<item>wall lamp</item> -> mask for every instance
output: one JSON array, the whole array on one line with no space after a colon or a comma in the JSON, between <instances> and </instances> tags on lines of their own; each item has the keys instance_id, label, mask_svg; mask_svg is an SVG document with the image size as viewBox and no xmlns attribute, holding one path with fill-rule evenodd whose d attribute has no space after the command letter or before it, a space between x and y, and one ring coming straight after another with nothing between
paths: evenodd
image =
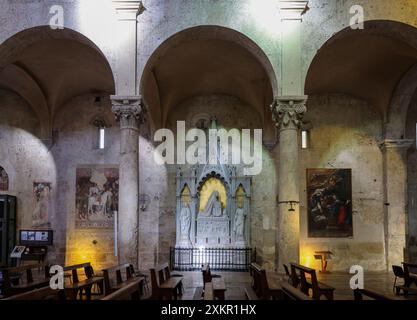
<instances>
[{"instance_id":1,"label":"wall lamp","mask_svg":"<svg viewBox=\"0 0 417 320\"><path fill-rule=\"evenodd\" d=\"M290 212L295 212L294 206L300 203L299 201L279 201L278 204L285 204L290 205L290 208L287 210Z\"/></svg>"}]
</instances>

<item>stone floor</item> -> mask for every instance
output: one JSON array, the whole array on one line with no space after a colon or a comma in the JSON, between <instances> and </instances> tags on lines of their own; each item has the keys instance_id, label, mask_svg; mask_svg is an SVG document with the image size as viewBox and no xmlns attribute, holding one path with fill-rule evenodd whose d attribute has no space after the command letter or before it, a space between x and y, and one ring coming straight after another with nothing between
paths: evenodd
<instances>
[{"instance_id":1,"label":"stone floor","mask_svg":"<svg viewBox=\"0 0 417 320\"><path fill-rule=\"evenodd\" d=\"M226 294L226 300L244 300L245 298L244 288L252 283L249 273L235 272L213 272L213 273L222 275L225 280L227 289ZM323 274L318 274L319 281L323 282L336 288L335 293L335 300L353 300L352 290L350 288L350 280L352 276L348 273L334 272L335 273ZM365 288L368 289L373 290L386 295L395 297L393 290L394 277L391 273L383 272L367 272L365 275ZM184 285L185 291L182 300L192 300L198 297L203 285L201 272L175 272L180 273L184 276ZM407 299L417 299L417 296L411 296ZM405 299L402 297L396 297L400 299Z\"/></svg>"}]
</instances>

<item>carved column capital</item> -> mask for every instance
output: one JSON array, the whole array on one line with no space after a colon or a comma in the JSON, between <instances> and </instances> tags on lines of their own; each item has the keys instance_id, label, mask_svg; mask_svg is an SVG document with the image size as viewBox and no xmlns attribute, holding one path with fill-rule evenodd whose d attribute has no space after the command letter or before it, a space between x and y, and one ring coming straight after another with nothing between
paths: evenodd
<instances>
[{"instance_id":1,"label":"carved column capital","mask_svg":"<svg viewBox=\"0 0 417 320\"><path fill-rule=\"evenodd\" d=\"M382 151L386 151L388 149L398 149L407 150L414 144L414 140L410 139L388 139L384 140L379 143L379 146Z\"/></svg>"},{"instance_id":2,"label":"carved column capital","mask_svg":"<svg viewBox=\"0 0 417 320\"><path fill-rule=\"evenodd\" d=\"M120 124L120 129L131 129L138 130L140 124L143 124L146 120L146 111L142 104L141 96L111 96L112 106L112 111L115 115L117 120Z\"/></svg>"},{"instance_id":3,"label":"carved column capital","mask_svg":"<svg viewBox=\"0 0 417 320\"><path fill-rule=\"evenodd\" d=\"M271 106L273 120L277 128L281 130L290 129L296 130L300 128L302 119L304 115L307 110L306 105L307 100L308 96L284 96L275 98Z\"/></svg>"}]
</instances>

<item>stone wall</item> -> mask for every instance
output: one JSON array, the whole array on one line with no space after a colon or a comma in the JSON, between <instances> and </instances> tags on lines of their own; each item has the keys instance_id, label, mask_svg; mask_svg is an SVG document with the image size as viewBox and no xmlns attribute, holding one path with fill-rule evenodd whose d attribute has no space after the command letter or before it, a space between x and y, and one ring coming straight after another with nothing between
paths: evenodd
<instances>
[{"instance_id":1,"label":"stone wall","mask_svg":"<svg viewBox=\"0 0 417 320\"><path fill-rule=\"evenodd\" d=\"M309 97L308 106L308 111L305 117L306 121L311 121L313 127L310 132L309 147L301 152L300 184L301 188L301 262L320 268L320 262L314 260L314 251L328 250L334 252L334 257L329 266L333 270L340 270L347 271L353 265L358 264L369 270L385 270L384 241L383 173L382 153L378 145L382 135L382 121L377 111L367 103L344 95L322 95ZM353 238L307 238L306 168L352 168L353 232Z\"/></svg>"}]
</instances>

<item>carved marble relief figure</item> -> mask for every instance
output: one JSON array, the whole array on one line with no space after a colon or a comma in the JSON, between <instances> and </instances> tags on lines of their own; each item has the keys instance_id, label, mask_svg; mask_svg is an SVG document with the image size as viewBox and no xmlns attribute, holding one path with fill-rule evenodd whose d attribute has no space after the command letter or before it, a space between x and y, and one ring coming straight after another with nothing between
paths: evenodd
<instances>
[{"instance_id":1,"label":"carved marble relief figure","mask_svg":"<svg viewBox=\"0 0 417 320\"><path fill-rule=\"evenodd\" d=\"M181 204L182 206L179 219L180 227L180 246L183 247L191 247L190 233L191 227L191 218L192 220L191 211L189 206L190 198L190 191L187 185L186 185L183 190L182 194L181 195Z\"/></svg>"},{"instance_id":2,"label":"carved marble relief figure","mask_svg":"<svg viewBox=\"0 0 417 320\"><path fill-rule=\"evenodd\" d=\"M221 217L223 214L222 205L220 201L220 196L218 191L213 191L213 192L210 196L205 209L202 215L206 216Z\"/></svg>"},{"instance_id":3,"label":"carved marble relief figure","mask_svg":"<svg viewBox=\"0 0 417 320\"><path fill-rule=\"evenodd\" d=\"M9 185L9 180L8 175L4 168L0 166L0 191L8 191Z\"/></svg>"},{"instance_id":4,"label":"carved marble relief figure","mask_svg":"<svg viewBox=\"0 0 417 320\"><path fill-rule=\"evenodd\" d=\"M244 201L245 193L243 187L242 188L241 184L236 192L236 207L237 207L234 218L234 225L233 230L235 234L235 239L236 245L240 246L244 246L245 244L245 222L247 213L246 212L244 208Z\"/></svg>"},{"instance_id":5,"label":"carved marble relief figure","mask_svg":"<svg viewBox=\"0 0 417 320\"><path fill-rule=\"evenodd\" d=\"M32 227L50 227L49 221L50 199L51 187L51 183L47 182L34 182L33 184L34 206L34 210L32 214Z\"/></svg>"}]
</instances>

